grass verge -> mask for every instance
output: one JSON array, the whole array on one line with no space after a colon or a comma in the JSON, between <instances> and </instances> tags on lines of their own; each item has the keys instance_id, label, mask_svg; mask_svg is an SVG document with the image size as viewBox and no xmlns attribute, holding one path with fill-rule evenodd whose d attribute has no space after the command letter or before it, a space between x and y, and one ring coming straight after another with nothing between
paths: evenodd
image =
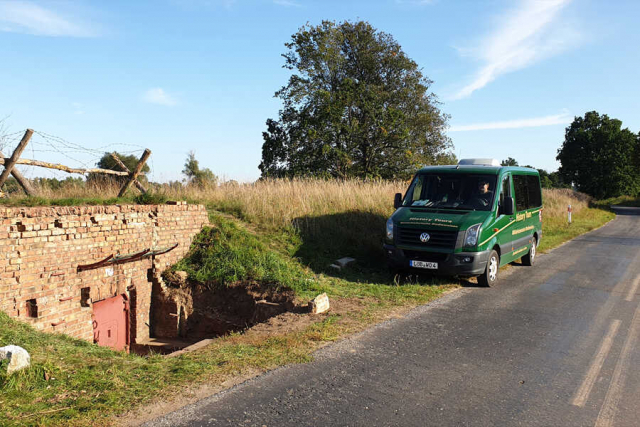
<instances>
[{"instance_id":1,"label":"grass verge","mask_svg":"<svg viewBox=\"0 0 640 427\"><path fill-rule=\"evenodd\" d=\"M545 216L543 223L543 237L540 243L539 251L544 252L556 247L565 242L585 233L595 229L615 218L615 214L608 210L597 208L587 208L572 214L572 223L568 224L567 218L553 217L549 217Z\"/></svg>"}]
</instances>

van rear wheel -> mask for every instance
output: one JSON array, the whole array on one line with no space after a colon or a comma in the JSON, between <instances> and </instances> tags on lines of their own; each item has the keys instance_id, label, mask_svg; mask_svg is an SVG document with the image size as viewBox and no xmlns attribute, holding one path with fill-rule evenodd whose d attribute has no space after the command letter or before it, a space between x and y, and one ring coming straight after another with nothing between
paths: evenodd
<instances>
[{"instance_id":1,"label":"van rear wheel","mask_svg":"<svg viewBox=\"0 0 640 427\"><path fill-rule=\"evenodd\" d=\"M478 277L478 283L482 286L489 287L497 281L498 274L500 261L499 256L495 250L492 250L488 259L486 268L483 274Z\"/></svg>"},{"instance_id":2,"label":"van rear wheel","mask_svg":"<svg viewBox=\"0 0 640 427\"><path fill-rule=\"evenodd\" d=\"M522 261L523 265L528 266L533 266L535 260L537 245L537 240L534 236L533 238L531 247L529 251L526 255L522 257Z\"/></svg>"}]
</instances>

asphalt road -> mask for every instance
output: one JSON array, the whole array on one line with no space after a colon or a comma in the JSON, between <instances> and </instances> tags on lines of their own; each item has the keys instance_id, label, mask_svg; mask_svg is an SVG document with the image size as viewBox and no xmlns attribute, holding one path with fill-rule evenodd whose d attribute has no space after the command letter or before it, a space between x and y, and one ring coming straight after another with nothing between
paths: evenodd
<instances>
[{"instance_id":1,"label":"asphalt road","mask_svg":"<svg viewBox=\"0 0 640 427\"><path fill-rule=\"evenodd\" d=\"M313 363L281 368L147 424L151 426L183 425L194 426L295 426L306 425L353 426L640 426L640 222L640 209L627 208L620 211L616 219L602 228L578 238L537 259L535 267L517 266L493 288L466 288L413 311L404 318L390 321L320 351Z\"/></svg>"}]
</instances>

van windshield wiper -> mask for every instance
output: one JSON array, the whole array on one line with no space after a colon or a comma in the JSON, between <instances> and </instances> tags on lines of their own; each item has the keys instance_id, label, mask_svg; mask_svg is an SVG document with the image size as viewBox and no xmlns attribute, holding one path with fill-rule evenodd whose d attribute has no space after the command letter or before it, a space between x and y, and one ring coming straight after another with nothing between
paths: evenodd
<instances>
[{"instance_id":1,"label":"van windshield wiper","mask_svg":"<svg viewBox=\"0 0 640 427\"><path fill-rule=\"evenodd\" d=\"M411 209L415 209L432 210L437 210L441 209L441 208L430 206L404 206Z\"/></svg>"},{"instance_id":2,"label":"van windshield wiper","mask_svg":"<svg viewBox=\"0 0 640 427\"><path fill-rule=\"evenodd\" d=\"M477 209L469 205L465 205L463 204L452 208L450 209L454 209L459 210L459 209L464 210L470 210L474 211Z\"/></svg>"}]
</instances>

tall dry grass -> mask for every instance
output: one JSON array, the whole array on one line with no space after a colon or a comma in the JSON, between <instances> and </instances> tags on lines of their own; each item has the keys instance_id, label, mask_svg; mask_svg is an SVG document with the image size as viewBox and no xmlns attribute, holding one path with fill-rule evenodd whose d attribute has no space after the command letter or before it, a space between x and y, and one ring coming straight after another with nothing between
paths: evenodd
<instances>
[{"instance_id":1,"label":"tall dry grass","mask_svg":"<svg viewBox=\"0 0 640 427\"><path fill-rule=\"evenodd\" d=\"M49 186L40 184L33 181L32 186L37 196L46 199L54 200L65 199L108 199L117 197L119 190L121 186L114 182L109 181L105 181L100 183L85 182L81 184L76 182L72 183L65 183L63 187L55 189ZM16 194L11 197L18 197Z\"/></svg>"},{"instance_id":2,"label":"tall dry grass","mask_svg":"<svg viewBox=\"0 0 640 427\"><path fill-rule=\"evenodd\" d=\"M592 198L586 194L574 191L570 189L543 189L543 194L544 216L550 218L566 218L568 205L571 205L573 213L578 214L588 208Z\"/></svg>"},{"instance_id":3,"label":"tall dry grass","mask_svg":"<svg viewBox=\"0 0 640 427\"><path fill-rule=\"evenodd\" d=\"M405 191L406 183L397 181L380 181L366 182L353 180L349 181L303 179L292 179L290 180L267 180L245 185L223 185L217 188L208 190L190 189L165 192L168 197L183 197L207 201L223 210L235 212L245 220L272 228L285 227L305 217L330 215L352 211L388 216L393 212L393 193Z\"/></svg>"},{"instance_id":4,"label":"tall dry grass","mask_svg":"<svg viewBox=\"0 0 640 427\"><path fill-rule=\"evenodd\" d=\"M224 183L219 186L204 188L187 185L148 184L152 191L171 200L187 200L209 204L213 207L236 215L249 222L271 228L287 227L300 218L328 215L352 211L364 212L387 217L393 212L393 198L395 193L405 191L409 183L402 181L369 181L349 180L345 181L313 179L282 179L258 181L248 184ZM544 218L566 218L567 205L571 204L575 216L588 207L592 198L584 194L567 189L543 189ZM98 185L69 185L57 190L45 187L37 188L38 195L46 199L107 199L116 197L120 186L115 183L103 183Z\"/></svg>"}]
</instances>

